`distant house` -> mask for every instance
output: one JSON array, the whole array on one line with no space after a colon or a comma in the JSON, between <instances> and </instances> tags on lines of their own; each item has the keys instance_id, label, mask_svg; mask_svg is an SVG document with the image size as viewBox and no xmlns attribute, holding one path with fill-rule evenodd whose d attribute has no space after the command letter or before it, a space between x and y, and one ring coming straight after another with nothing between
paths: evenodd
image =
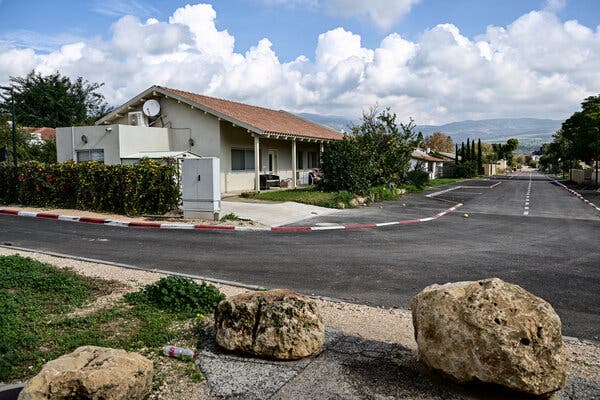
<instances>
[{"instance_id":1,"label":"distant house","mask_svg":"<svg viewBox=\"0 0 600 400\"><path fill-rule=\"evenodd\" d=\"M411 156L410 165L410 169L421 168L423 171L428 172L430 179L439 178L443 176L444 164L445 160L444 159L432 156L428 151L417 148L412 152Z\"/></svg>"},{"instance_id":2,"label":"distant house","mask_svg":"<svg viewBox=\"0 0 600 400\"><path fill-rule=\"evenodd\" d=\"M24 127L23 129L25 133L27 133L31 136L29 140L30 144L34 144L41 145L46 141L50 139L54 139L56 136L56 128L42 127L38 128L30 127Z\"/></svg>"},{"instance_id":3,"label":"distant house","mask_svg":"<svg viewBox=\"0 0 600 400\"><path fill-rule=\"evenodd\" d=\"M59 162L69 160L83 161L94 160L110 164L126 163L135 154L150 152L188 152L205 157L216 157L220 158L221 188L223 192L250 190L260 188L260 174L276 174L282 179L288 178L293 186L308 178L308 173L319 166L321 154L326 143L344 138L341 133L282 110L274 110L159 86L153 86L133 98L96 122L96 126L57 128L57 154Z\"/></svg>"}]
</instances>

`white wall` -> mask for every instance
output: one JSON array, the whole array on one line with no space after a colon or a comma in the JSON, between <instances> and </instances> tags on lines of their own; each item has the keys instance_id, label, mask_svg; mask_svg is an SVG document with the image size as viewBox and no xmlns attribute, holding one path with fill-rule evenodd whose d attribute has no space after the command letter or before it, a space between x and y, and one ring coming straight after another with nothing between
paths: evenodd
<instances>
[{"instance_id":1,"label":"white wall","mask_svg":"<svg viewBox=\"0 0 600 400\"><path fill-rule=\"evenodd\" d=\"M118 125L119 149L120 158L139 152L162 151L170 151L168 130L165 128L151 128L125 125Z\"/></svg>"},{"instance_id":2,"label":"white wall","mask_svg":"<svg viewBox=\"0 0 600 400\"><path fill-rule=\"evenodd\" d=\"M75 151L80 150L104 150L104 162L107 164L120 164L119 145L119 125L108 125L106 126L82 126L57 128L57 161L61 162L69 160L73 160L73 141L75 146ZM87 144L82 140L84 135L87 139Z\"/></svg>"}]
</instances>

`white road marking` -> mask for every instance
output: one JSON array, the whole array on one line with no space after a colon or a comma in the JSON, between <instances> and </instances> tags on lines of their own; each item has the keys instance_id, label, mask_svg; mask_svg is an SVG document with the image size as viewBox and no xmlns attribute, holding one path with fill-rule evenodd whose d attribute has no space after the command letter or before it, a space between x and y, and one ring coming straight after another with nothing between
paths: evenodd
<instances>
[{"instance_id":1,"label":"white road marking","mask_svg":"<svg viewBox=\"0 0 600 400\"><path fill-rule=\"evenodd\" d=\"M524 210L523 215L525 216L529 215L530 203L530 197L532 181L532 175L533 174L529 173L529 182L526 195Z\"/></svg>"}]
</instances>

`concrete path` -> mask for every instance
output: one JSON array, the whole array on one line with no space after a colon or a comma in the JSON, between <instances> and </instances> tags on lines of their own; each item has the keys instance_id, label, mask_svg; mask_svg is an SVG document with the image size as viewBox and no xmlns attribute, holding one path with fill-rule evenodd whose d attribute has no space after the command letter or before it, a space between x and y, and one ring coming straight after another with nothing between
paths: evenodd
<instances>
[{"instance_id":1,"label":"concrete path","mask_svg":"<svg viewBox=\"0 0 600 400\"><path fill-rule=\"evenodd\" d=\"M284 202L278 203L270 202L266 203L256 202L233 201L226 198L221 202L221 216L232 213L243 219L247 219L258 222L264 225L274 227L296 223L300 221L314 217L338 214L341 210L327 208L292 202Z\"/></svg>"},{"instance_id":2,"label":"concrete path","mask_svg":"<svg viewBox=\"0 0 600 400\"><path fill-rule=\"evenodd\" d=\"M212 334L205 337L204 348L197 362L206 379L206 394L209 399L235 399L256 400L269 399L294 400L317 399L415 399L463 400L470 399L532 399L493 385L471 385L461 386L428 371L418 361L415 351L397 344L374 341L354 336L348 336L336 330L327 329L324 349L320 355L296 361L273 361L236 355L216 349ZM600 383L570 376L567 386L553 396L552 400L574 399L589 400L596 399L600 391Z\"/></svg>"}]
</instances>

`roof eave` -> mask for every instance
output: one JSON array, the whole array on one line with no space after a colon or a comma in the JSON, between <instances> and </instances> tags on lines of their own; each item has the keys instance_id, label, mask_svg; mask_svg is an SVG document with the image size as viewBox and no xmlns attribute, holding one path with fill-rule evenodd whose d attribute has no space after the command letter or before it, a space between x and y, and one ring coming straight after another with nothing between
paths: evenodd
<instances>
[{"instance_id":1,"label":"roof eave","mask_svg":"<svg viewBox=\"0 0 600 400\"><path fill-rule=\"evenodd\" d=\"M128 112L128 107L139 102L143 99L152 96L156 96L157 92L166 98L172 98L176 100L187 104L199 110L229 122L245 129L249 132L264 136L265 132L258 128L238 120L232 117L205 106L186 97L170 91L161 87L161 86L154 85L143 92L117 108L110 113L95 122L95 125L100 125L109 123L120 114Z\"/></svg>"}]
</instances>

